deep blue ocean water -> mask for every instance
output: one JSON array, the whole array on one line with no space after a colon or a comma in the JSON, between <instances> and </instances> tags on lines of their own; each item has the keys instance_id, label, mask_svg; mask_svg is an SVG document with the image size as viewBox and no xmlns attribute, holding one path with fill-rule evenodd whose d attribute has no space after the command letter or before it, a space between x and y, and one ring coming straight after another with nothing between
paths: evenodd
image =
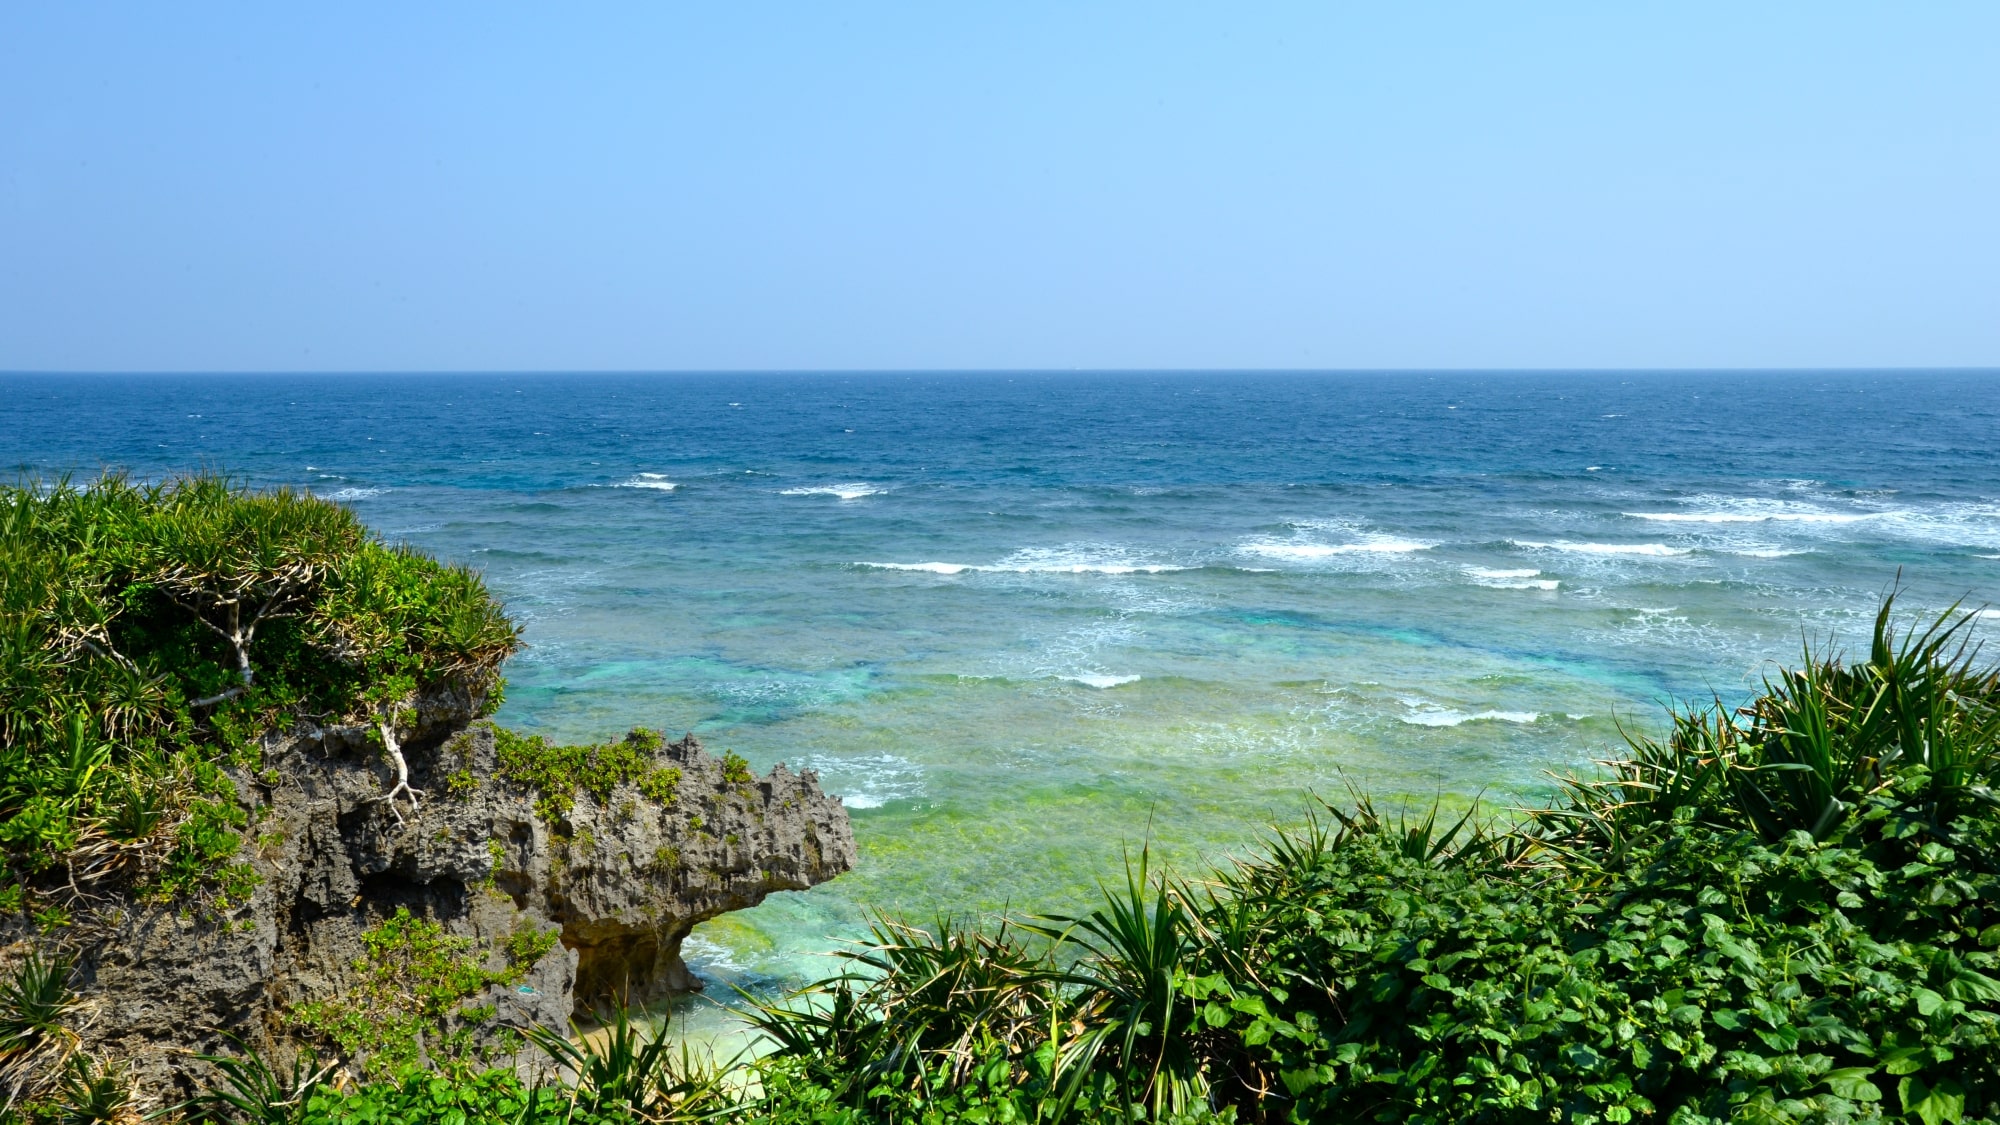
<instances>
[{"instance_id":1,"label":"deep blue ocean water","mask_svg":"<svg viewBox=\"0 0 2000 1125\"><path fill-rule=\"evenodd\" d=\"M707 925L692 945L698 967L723 978L794 981L871 906L902 913L1075 905L1141 841L1183 867L1246 845L1261 825L1300 816L1309 790L1337 798L1349 783L1394 797L1481 793L1503 802L1535 799L1550 769L1576 768L1616 746L1619 726L1657 728L1668 697L1743 694L1806 640L1855 639L1900 571L1911 605L1978 604L2000 592L2000 375L1947 373L1270 375L1110 374L91 377L0 376L0 467L88 476L108 465L150 478L203 465L349 502L379 533L479 567L525 626L529 648L512 663L504 721L563 737L600 737L637 723L699 733L714 748L814 769L854 809L863 867L836 883Z\"/></svg>"}]
</instances>

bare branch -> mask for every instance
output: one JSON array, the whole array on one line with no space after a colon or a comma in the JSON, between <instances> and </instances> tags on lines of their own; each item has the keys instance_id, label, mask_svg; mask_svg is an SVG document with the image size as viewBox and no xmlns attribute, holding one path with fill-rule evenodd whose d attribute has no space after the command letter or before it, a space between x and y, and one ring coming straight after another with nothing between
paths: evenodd
<instances>
[{"instance_id":1,"label":"bare branch","mask_svg":"<svg viewBox=\"0 0 2000 1125\"><path fill-rule=\"evenodd\" d=\"M101 647L85 636L73 637L73 643L92 652L101 657L115 661L127 670L136 674L139 670L136 664L117 650L107 642Z\"/></svg>"},{"instance_id":2,"label":"bare branch","mask_svg":"<svg viewBox=\"0 0 2000 1125\"><path fill-rule=\"evenodd\" d=\"M370 804L387 802L399 825L404 824L404 818L396 806L395 799L398 795L407 796L414 816L419 812L418 791L409 784L409 768L393 730L393 711L378 720L377 729L381 735L384 747L396 770L397 780L395 785L386 793L370 800Z\"/></svg>"},{"instance_id":3,"label":"bare branch","mask_svg":"<svg viewBox=\"0 0 2000 1125\"><path fill-rule=\"evenodd\" d=\"M189 708L197 708L209 706L241 696L248 690L248 685L239 685L218 694L189 702Z\"/></svg>"}]
</instances>

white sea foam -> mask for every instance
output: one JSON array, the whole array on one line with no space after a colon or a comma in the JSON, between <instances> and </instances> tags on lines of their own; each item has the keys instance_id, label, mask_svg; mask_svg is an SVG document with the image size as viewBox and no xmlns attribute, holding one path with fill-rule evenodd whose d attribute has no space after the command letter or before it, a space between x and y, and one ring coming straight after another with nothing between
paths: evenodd
<instances>
[{"instance_id":1,"label":"white sea foam","mask_svg":"<svg viewBox=\"0 0 2000 1125\"><path fill-rule=\"evenodd\" d=\"M681 956L690 967L713 974L740 974L747 971L747 966L723 946L697 933L690 933L682 940Z\"/></svg>"},{"instance_id":2,"label":"white sea foam","mask_svg":"<svg viewBox=\"0 0 2000 1125\"><path fill-rule=\"evenodd\" d=\"M1298 561L1315 560L1347 555L1374 555L1411 553L1431 549L1435 544L1386 536L1369 536L1355 542L1337 544L1303 543L1291 541L1254 540L1239 545L1238 552L1270 558Z\"/></svg>"},{"instance_id":3,"label":"white sea foam","mask_svg":"<svg viewBox=\"0 0 2000 1125\"><path fill-rule=\"evenodd\" d=\"M970 569L984 569L968 564L959 564L940 562L902 563L877 562L861 562L854 565L868 568L924 572L945 575L955 575Z\"/></svg>"},{"instance_id":4,"label":"white sea foam","mask_svg":"<svg viewBox=\"0 0 2000 1125\"><path fill-rule=\"evenodd\" d=\"M1469 578L1477 585L1498 589L1514 589L1555 590L1560 586L1560 580L1539 578L1542 571L1532 568L1506 569L1467 565L1462 568Z\"/></svg>"},{"instance_id":5,"label":"white sea foam","mask_svg":"<svg viewBox=\"0 0 2000 1125\"><path fill-rule=\"evenodd\" d=\"M792 764L803 770L813 770L820 774L823 791L839 796L849 809L878 808L890 801L923 796L923 770L916 763L887 753L870 755L807 754Z\"/></svg>"},{"instance_id":6,"label":"white sea foam","mask_svg":"<svg viewBox=\"0 0 2000 1125\"><path fill-rule=\"evenodd\" d=\"M998 564L991 566L973 568L981 571L1032 574L1087 574L1126 575L1138 573L1155 574L1192 569L1184 566L1160 564L1082 563L1053 563Z\"/></svg>"},{"instance_id":7,"label":"white sea foam","mask_svg":"<svg viewBox=\"0 0 2000 1125\"><path fill-rule=\"evenodd\" d=\"M1738 502L1749 506L1742 509L1756 515L1772 509L1795 509L1771 514L1773 520L1846 523L1865 521L1871 533L1944 546L1989 550L2000 548L2000 503L1989 501L1962 501L1923 506L1842 513L1797 510L1807 506L1780 502ZM1733 512L1735 505L1702 505ZM1881 495L1886 490L1871 490L1853 495Z\"/></svg>"},{"instance_id":8,"label":"white sea foam","mask_svg":"<svg viewBox=\"0 0 2000 1125\"><path fill-rule=\"evenodd\" d=\"M803 496L832 496L844 501L856 500L869 496L882 494L887 490L862 482L854 482L834 485L792 488L782 490L780 495Z\"/></svg>"},{"instance_id":9,"label":"white sea foam","mask_svg":"<svg viewBox=\"0 0 2000 1125\"><path fill-rule=\"evenodd\" d=\"M1523 725L1535 723L1540 717L1539 712L1487 710L1475 713L1468 713L1427 704L1418 705L1398 718L1405 724L1439 728L1456 727L1469 722L1500 721Z\"/></svg>"},{"instance_id":10,"label":"white sea foam","mask_svg":"<svg viewBox=\"0 0 2000 1125\"><path fill-rule=\"evenodd\" d=\"M340 489L331 494L330 498L337 501L351 502L368 499L382 494L390 490L386 488L367 488L350 487Z\"/></svg>"},{"instance_id":11,"label":"white sea foam","mask_svg":"<svg viewBox=\"0 0 2000 1125\"><path fill-rule=\"evenodd\" d=\"M1885 514L1881 525L1892 533L1903 537L1954 546L1993 549L2000 546L2000 505L1988 502L1946 504L1919 510L1901 510Z\"/></svg>"},{"instance_id":12,"label":"white sea foam","mask_svg":"<svg viewBox=\"0 0 2000 1125\"><path fill-rule=\"evenodd\" d=\"M619 483L616 487L647 489L662 491L674 491L679 486L674 482L669 480L662 474L642 472L629 479Z\"/></svg>"},{"instance_id":13,"label":"white sea foam","mask_svg":"<svg viewBox=\"0 0 2000 1125\"><path fill-rule=\"evenodd\" d=\"M1623 555L1657 557L1685 556L1692 553L1693 549L1654 543L1619 544L1561 541L1545 542L1513 540L1514 545L1523 549L1548 550L1607 556Z\"/></svg>"},{"instance_id":14,"label":"white sea foam","mask_svg":"<svg viewBox=\"0 0 2000 1125\"><path fill-rule=\"evenodd\" d=\"M1778 558L1811 553L1810 549L1800 548L1792 549L1773 547L1736 547L1721 549L1726 553L1745 557L1760 558Z\"/></svg>"},{"instance_id":15,"label":"white sea foam","mask_svg":"<svg viewBox=\"0 0 2000 1125\"><path fill-rule=\"evenodd\" d=\"M1718 524L1741 523L1786 522L1833 524L1847 524L1878 517L1884 513L1847 513L1787 511L1780 512L1701 511L1697 512L1628 512L1623 514L1629 517L1653 521Z\"/></svg>"},{"instance_id":16,"label":"white sea foam","mask_svg":"<svg viewBox=\"0 0 2000 1125\"><path fill-rule=\"evenodd\" d=\"M1088 673L1059 676L1060 679L1099 689L1107 689L1139 681L1142 677L1138 675L1114 675Z\"/></svg>"},{"instance_id":17,"label":"white sea foam","mask_svg":"<svg viewBox=\"0 0 2000 1125\"><path fill-rule=\"evenodd\" d=\"M1842 510L1803 500L1700 494L1678 499L1679 511L1627 511L1624 516L1655 522L1705 524L1746 524L1769 523L1844 525L1880 518L1895 513L1848 506ZM1815 482L1781 481L1777 483L1794 492L1803 491Z\"/></svg>"},{"instance_id":18,"label":"white sea foam","mask_svg":"<svg viewBox=\"0 0 2000 1125\"><path fill-rule=\"evenodd\" d=\"M855 565L873 568L920 571L949 575L968 571L981 573L1107 575L1157 574L1196 568L1147 560L1116 546L1077 544L1057 547L1024 548L990 564L955 563L951 562L891 563L864 562Z\"/></svg>"}]
</instances>

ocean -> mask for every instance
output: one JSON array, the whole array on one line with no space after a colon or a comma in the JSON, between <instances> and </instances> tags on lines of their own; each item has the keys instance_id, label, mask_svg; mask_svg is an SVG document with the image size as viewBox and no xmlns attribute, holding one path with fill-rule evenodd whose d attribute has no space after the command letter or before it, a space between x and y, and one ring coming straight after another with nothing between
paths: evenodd
<instances>
[{"instance_id":1,"label":"ocean","mask_svg":"<svg viewBox=\"0 0 2000 1125\"><path fill-rule=\"evenodd\" d=\"M1387 808L1480 796L1496 809L1540 800L1556 772L1617 752L1622 731L1658 732L1670 699L1741 699L1805 644L1854 644L1899 576L1909 607L1979 606L2000 591L2000 374L1919 372L1131 374L0 376L0 465L46 476L118 467L144 477L217 466L259 485L293 484L350 505L382 535L479 568L526 629L501 720L563 739L597 739L637 725L697 733L711 749L813 770L853 811L862 864L837 882L703 925L688 946L698 972L755 989L797 983L831 969L820 954L859 932L871 910L908 918L1083 906L1137 849L1190 874L1357 788Z\"/></svg>"}]
</instances>

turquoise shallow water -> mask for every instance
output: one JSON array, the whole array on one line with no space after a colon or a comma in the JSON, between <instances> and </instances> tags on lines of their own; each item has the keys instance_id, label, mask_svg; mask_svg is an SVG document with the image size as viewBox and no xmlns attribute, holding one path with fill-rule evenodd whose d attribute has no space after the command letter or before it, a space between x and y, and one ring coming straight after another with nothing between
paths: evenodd
<instances>
[{"instance_id":1,"label":"turquoise shallow water","mask_svg":"<svg viewBox=\"0 0 2000 1125\"><path fill-rule=\"evenodd\" d=\"M1550 769L1575 768L1616 745L1619 725L1654 729L1667 697L1743 693L1806 638L1854 638L1899 570L1916 604L1992 598L2000 577L2000 376L1930 373L1293 375L1111 375L192 377L0 377L0 461L42 473L117 465L145 475L217 463L260 483L297 483L350 504L382 533L481 567L527 629L503 720L565 738L598 737L637 723L697 732L714 748L815 770L853 809L862 866L836 883L704 926L690 946L699 970L755 988L802 980L871 907L903 914L1077 905L1141 841L1185 868L1248 845L1261 825L1298 818L1311 791L1338 797L1350 783L1394 799L1481 793L1500 803L1535 800Z\"/></svg>"}]
</instances>

